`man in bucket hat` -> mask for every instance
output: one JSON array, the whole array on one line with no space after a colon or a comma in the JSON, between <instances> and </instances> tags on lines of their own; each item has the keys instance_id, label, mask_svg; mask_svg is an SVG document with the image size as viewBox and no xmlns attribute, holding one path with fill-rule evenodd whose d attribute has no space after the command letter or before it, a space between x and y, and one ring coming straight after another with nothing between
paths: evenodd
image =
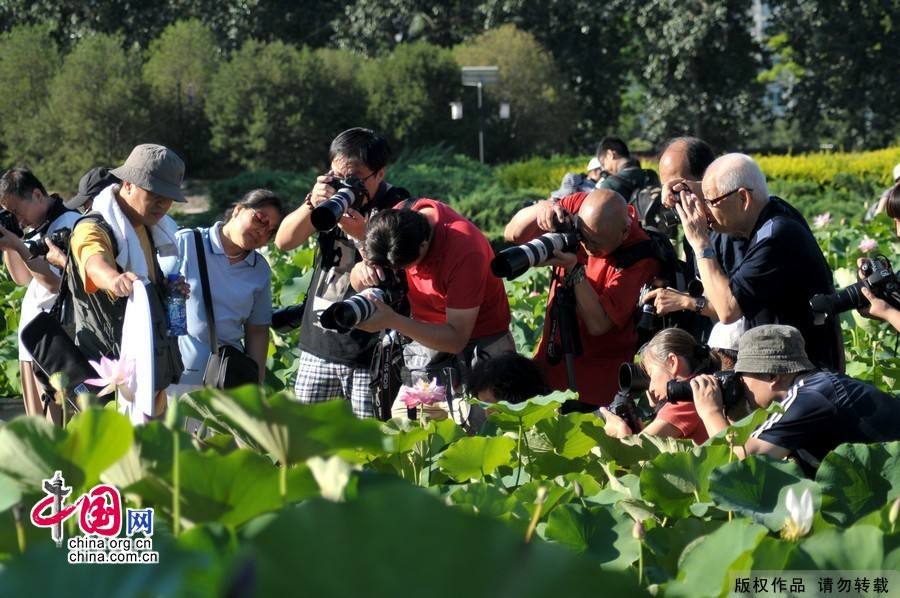
<instances>
[{"instance_id":1,"label":"man in bucket hat","mask_svg":"<svg viewBox=\"0 0 900 598\"><path fill-rule=\"evenodd\" d=\"M183 368L176 338L168 336L164 304L167 291L165 279L156 257L177 255L175 236L177 225L167 214L173 202L186 202L181 186L184 173L184 162L170 149L154 143L135 146L124 164L108 172L121 182L108 185L94 197L92 210L78 221L71 234L68 284L74 300L76 344L89 359L98 360L102 357L118 358L126 303L136 284L146 284L156 359L154 375L160 413L164 404L164 389L179 378ZM183 279L175 283L186 293Z\"/></svg>"},{"instance_id":2,"label":"man in bucket hat","mask_svg":"<svg viewBox=\"0 0 900 598\"><path fill-rule=\"evenodd\" d=\"M807 356L803 337L796 328L784 325L763 325L745 332L739 341L737 361L734 370L740 375L745 399L751 408L768 408L774 401L779 403L781 411L773 414L754 431L744 448L736 447L735 452L743 458L745 447L748 454L761 453L778 458L793 457L809 476L813 474L827 453L845 442L865 443L900 440L900 400L864 382L826 370L817 370ZM713 375L696 376L691 382L696 408L711 437L725 429L728 423L724 412L719 384Z\"/></svg>"}]
</instances>

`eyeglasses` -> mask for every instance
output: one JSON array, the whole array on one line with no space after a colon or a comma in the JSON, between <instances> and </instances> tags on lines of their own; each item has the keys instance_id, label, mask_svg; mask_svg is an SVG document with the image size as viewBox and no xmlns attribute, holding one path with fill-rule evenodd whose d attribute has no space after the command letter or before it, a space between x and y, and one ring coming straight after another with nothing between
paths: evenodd
<instances>
[{"instance_id":1,"label":"eyeglasses","mask_svg":"<svg viewBox=\"0 0 900 598\"><path fill-rule=\"evenodd\" d=\"M345 175L331 170L330 175L339 179L356 178L363 183L369 179L377 174L377 171L372 172L368 175L364 177L360 177L356 176L352 173Z\"/></svg>"},{"instance_id":2,"label":"eyeglasses","mask_svg":"<svg viewBox=\"0 0 900 598\"><path fill-rule=\"evenodd\" d=\"M270 237L274 235L277 231L277 227L271 227L271 224L267 218L259 211L253 208L250 209L252 214L251 219L252 226L266 230Z\"/></svg>"},{"instance_id":3,"label":"eyeglasses","mask_svg":"<svg viewBox=\"0 0 900 598\"><path fill-rule=\"evenodd\" d=\"M739 187L729 192L714 198L705 200L710 207L713 207L725 199L729 196L743 189L751 193L754 190L751 188Z\"/></svg>"}]
</instances>

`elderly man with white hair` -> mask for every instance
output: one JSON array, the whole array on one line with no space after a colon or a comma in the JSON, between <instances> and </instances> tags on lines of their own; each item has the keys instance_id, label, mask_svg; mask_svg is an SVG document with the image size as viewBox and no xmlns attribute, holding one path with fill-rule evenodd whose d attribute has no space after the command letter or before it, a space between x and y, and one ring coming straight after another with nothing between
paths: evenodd
<instances>
[{"instance_id":1,"label":"elderly man with white hair","mask_svg":"<svg viewBox=\"0 0 900 598\"><path fill-rule=\"evenodd\" d=\"M729 323L745 316L748 329L765 324L783 324L793 326L800 330L805 340L810 359L819 367L840 371L844 368L843 344L838 320L832 319L821 325L815 324L809 301L813 295L834 292L831 271L806 221L790 204L769 194L765 176L752 157L732 152L719 158L706 169L702 183L703 198L686 191L681 193L681 201L676 207L684 227L684 232L697 257L699 273L709 302L722 322ZM748 243L741 263L727 275L718 262L709 239L709 229L747 239Z\"/></svg>"}]
</instances>

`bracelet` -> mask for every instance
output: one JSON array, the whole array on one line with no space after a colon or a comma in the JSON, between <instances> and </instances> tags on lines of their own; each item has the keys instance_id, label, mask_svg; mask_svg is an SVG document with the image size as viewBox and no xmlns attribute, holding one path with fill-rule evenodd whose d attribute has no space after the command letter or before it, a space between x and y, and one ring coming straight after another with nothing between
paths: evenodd
<instances>
[{"instance_id":1,"label":"bracelet","mask_svg":"<svg viewBox=\"0 0 900 598\"><path fill-rule=\"evenodd\" d=\"M307 206L308 206L310 210L314 209L314 207L311 201L312 192L308 192L306 196L304 201Z\"/></svg>"}]
</instances>

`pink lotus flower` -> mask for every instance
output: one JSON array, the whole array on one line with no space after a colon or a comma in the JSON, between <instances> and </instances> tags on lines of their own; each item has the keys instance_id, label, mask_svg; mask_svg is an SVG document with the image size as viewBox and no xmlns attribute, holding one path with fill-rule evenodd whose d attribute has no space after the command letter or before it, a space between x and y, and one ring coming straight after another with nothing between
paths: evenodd
<instances>
[{"instance_id":1,"label":"pink lotus flower","mask_svg":"<svg viewBox=\"0 0 900 598\"><path fill-rule=\"evenodd\" d=\"M407 408L414 408L419 405L429 405L446 399L446 389L437 384L437 379L435 378L430 382L419 380L412 387L404 385L400 387L398 394L399 400L403 402Z\"/></svg>"},{"instance_id":2,"label":"pink lotus flower","mask_svg":"<svg viewBox=\"0 0 900 598\"><path fill-rule=\"evenodd\" d=\"M822 228L826 226L830 223L831 219L830 213L826 212L815 217L813 223L815 228Z\"/></svg>"},{"instance_id":3,"label":"pink lotus flower","mask_svg":"<svg viewBox=\"0 0 900 598\"><path fill-rule=\"evenodd\" d=\"M860 241L858 248L861 252L865 253L869 253L877 248L877 241L866 236Z\"/></svg>"},{"instance_id":4,"label":"pink lotus flower","mask_svg":"<svg viewBox=\"0 0 900 598\"><path fill-rule=\"evenodd\" d=\"M116 390L129 401L134 401L134 395L130 386L133 382L134 366L133 361L113 360L104 356L99 363L93 360L89 362L98 374L98 378L84 380L86 383L96 387L103 387L97 396L103 396Z\"/></svg>"}]
</instances>

